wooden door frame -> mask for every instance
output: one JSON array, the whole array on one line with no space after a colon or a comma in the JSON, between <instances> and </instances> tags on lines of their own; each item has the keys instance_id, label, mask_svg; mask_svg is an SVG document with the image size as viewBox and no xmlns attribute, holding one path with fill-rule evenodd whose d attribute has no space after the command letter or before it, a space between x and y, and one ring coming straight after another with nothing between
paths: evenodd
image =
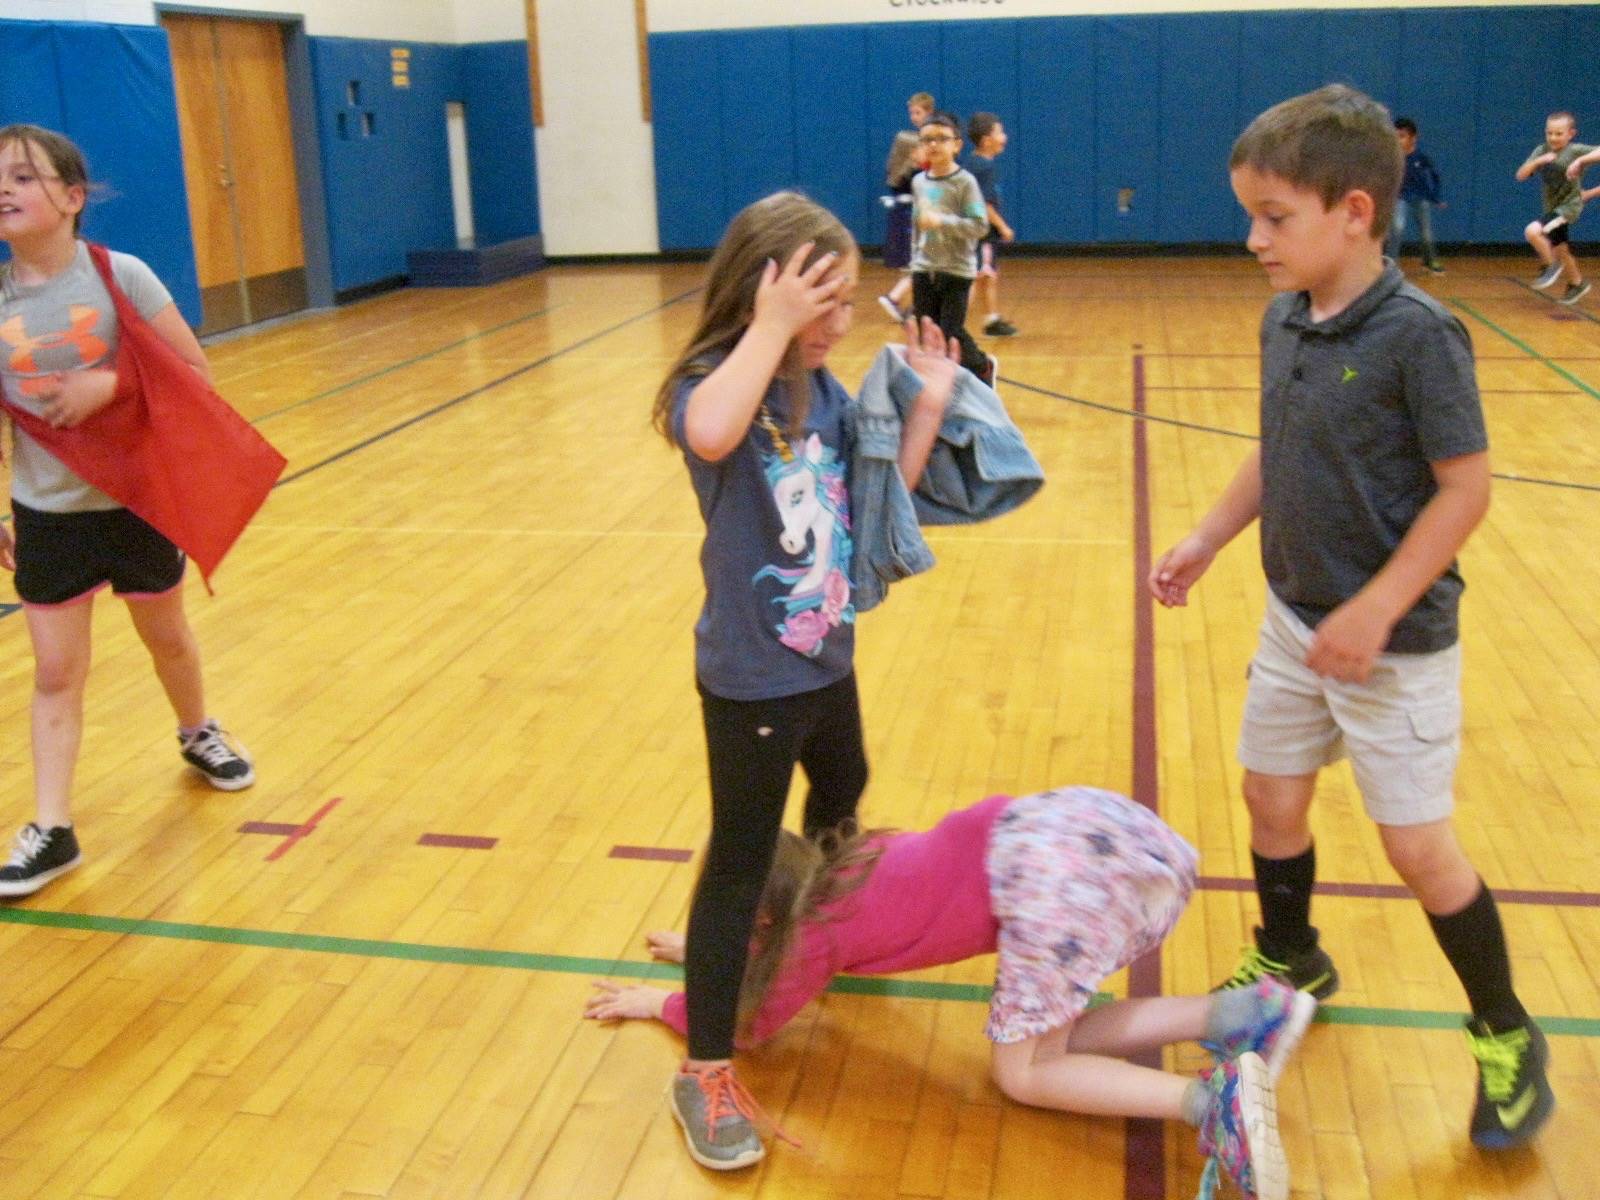
<instances>
[{"instance_id":1,"label":"wooden door frame","mask_svg":"<svg viewBox=\"0 0 1600 1200\"><path fill-rule=\"evenodd\" d=\"M164 14L262 21L283 27L287 87L305 263L307 301L310 308L329 308L335 304L325 193L322 172L316 102L309 46L303 15L180 3L158 2L154 5L157 23Z\"/></svg>"}]
</instances>

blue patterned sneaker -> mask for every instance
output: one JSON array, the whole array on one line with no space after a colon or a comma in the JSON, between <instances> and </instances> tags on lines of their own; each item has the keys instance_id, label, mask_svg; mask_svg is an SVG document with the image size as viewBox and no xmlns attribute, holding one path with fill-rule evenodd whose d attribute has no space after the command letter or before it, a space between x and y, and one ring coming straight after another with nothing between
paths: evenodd
<instances>
[{"instance_id":1,"label":"blue patterned sneaker","mask_svg":"<svg viewBox=\"0 0 1600 1200\"><path fill-rule=\"evenodd\" d=\"M1208 1159L1195 1200L1212 1200L1221 1173L1225 1172L1247 1200L1289 1200L1288 1167L1277 1128L1276 1099L1264 1059L1251 1051L1201 1074L1202 1083L1212 1096L1210 1109L1199 1130L1199 1149Z\"/></svg>"},{"instance_id":2,"label":"blue patterned sneaker","mask_svg":"<svg viewBox=\"0 0 1600 1200\"><path fill-rule=\"evenodd\" d=\"M1269 1080L1275 1084L1313 1019L1318 1001L1308 992L1296 990L1271 975L1264 975L1245 992L1230 991L1217 994L1223 996L1246 996L1252 1001L1253 1013L1247 1021L1216 1040L1202 1040L1200 1044L1220 1062L1236 1058L1247 1052L1257 1053L1266 1061Z\"/></svg>"},{"instance_id":3,"label":"blue patterned sneaker","mask_svg":"<svg viewBox=\"0 0 1600 1200\"><path fill-rule=\"evenodd\" d=\"M1556 1105L1547 1077L1548 1047L1542 1031L1531 1020L1523 1027L1495 1035L1482 1021L1468 1020L1466 1030L1472 1054L1477 1059L1479 1078L1470 1136L1474 1145L1486 1149L1510 1149L1526 1144L1546 1122Z\"/></svg>"},{"instance_id":4,"label":"blue patterned sneaker","mask_svg":"<svg viewBox=\"0 0 1600 1200\"><path fill-rule=\"evenodd\" d=\"M752 1097L734 1075L731 1066L697 1069L681 1068L672 1081L672 1113L682 1129L689 1155L701 1165L714 1170L736 1170L755 1164L764 1157L765 1149L755 1127L759 1111Z\"/></svg>"}]
</instances>

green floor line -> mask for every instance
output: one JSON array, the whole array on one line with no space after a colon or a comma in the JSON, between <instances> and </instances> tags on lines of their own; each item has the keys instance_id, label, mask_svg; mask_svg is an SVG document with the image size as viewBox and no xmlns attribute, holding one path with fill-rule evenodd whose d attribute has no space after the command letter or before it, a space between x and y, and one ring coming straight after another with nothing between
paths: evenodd
<instances>
[{"instance_id":1,"label":"green floor line","mask_svg":"<svg viewBox=\"0 0 1600 1200\"><path fill-rule=\"evenodd\" d=\"M130 936L153 937L187 941L540 972L623 977L674 982L681 980L681 968L665 963L496 950L250 929L6 907L0 907L0 923ZM992 989L985 985L872 977L840 976L828 988L832 993L987 1004ZM1325 1005L1318 1010L1318 1022L1361 1026L1453 1030L1462 1027L1462 1013ZM1540 1024L1547 1034L1600 1038L1600 1018L1539 1017ZM1094 1001L1102 1004L1112 998L1101 992Z\"/></svg>"},{"instance_id":2,"label":"green floor line","mask_svg":"<svg viewBox=\"0 0 1600 1200\"><path fill-rule=\"evenodd\" d=\"M1544 355L1525 342L1493 322L1460 299L1453 298L1448 302L1468 314L1512 344L1562 377L1594 399L1600 400L1600 391Z\"/></svg>"}]
</instances>

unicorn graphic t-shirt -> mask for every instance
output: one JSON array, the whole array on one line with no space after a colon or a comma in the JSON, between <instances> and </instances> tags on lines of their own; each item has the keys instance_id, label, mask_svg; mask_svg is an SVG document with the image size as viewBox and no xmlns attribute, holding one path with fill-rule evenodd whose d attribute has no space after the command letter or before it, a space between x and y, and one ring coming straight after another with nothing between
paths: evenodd
<instances>
[{"instance_id":1,"label":"unicorn graphic t-shirt","mask_svg":"<svg viewBox=\"0 0 1600 1200\"><path fill-rule=\"evenodd\" d=\"M707 531L700 558L707 596L695 629L697 679L709 693L733 700L768 699L818 689L842 679L852 670L855 616L848 573L851 551L845 416L850 397L826 368L810 371L810 405L803 434L789 433L790 410L783 385L773 382L744 441L720 463L705 462L686 449L684 454ZM681 384L673 412L673 429L681 445L687 397L699 379Z\"/></svg>"}]
</instances>

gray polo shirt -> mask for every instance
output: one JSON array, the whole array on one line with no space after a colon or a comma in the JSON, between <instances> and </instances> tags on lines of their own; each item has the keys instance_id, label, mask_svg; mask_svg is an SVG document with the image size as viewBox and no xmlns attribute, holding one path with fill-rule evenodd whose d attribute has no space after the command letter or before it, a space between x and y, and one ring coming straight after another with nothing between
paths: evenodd
<instances>
[{"instance_id":1,"label":"gray polo shirt","mask_svg":"<svg viewBox=\"0 0 1600 1200\"><path fill-rule=\"evenodd\" d=\"M1307 293L1280 293L1269 306L1262 325L1262 468L1261 545L1264 571L1273 591L1311 627L1358 591L1385 565L1423 508L1437 491L1430 463L1488 449L1470 341L1462 322L1388 263L1378 281L1344 311L1322 323L1311 323ZM1457 610L1463 580L1454 562L1394 628L1386 650L1420 654L1449 647L1458 639Z\"/></svg>"}]
</instances>

